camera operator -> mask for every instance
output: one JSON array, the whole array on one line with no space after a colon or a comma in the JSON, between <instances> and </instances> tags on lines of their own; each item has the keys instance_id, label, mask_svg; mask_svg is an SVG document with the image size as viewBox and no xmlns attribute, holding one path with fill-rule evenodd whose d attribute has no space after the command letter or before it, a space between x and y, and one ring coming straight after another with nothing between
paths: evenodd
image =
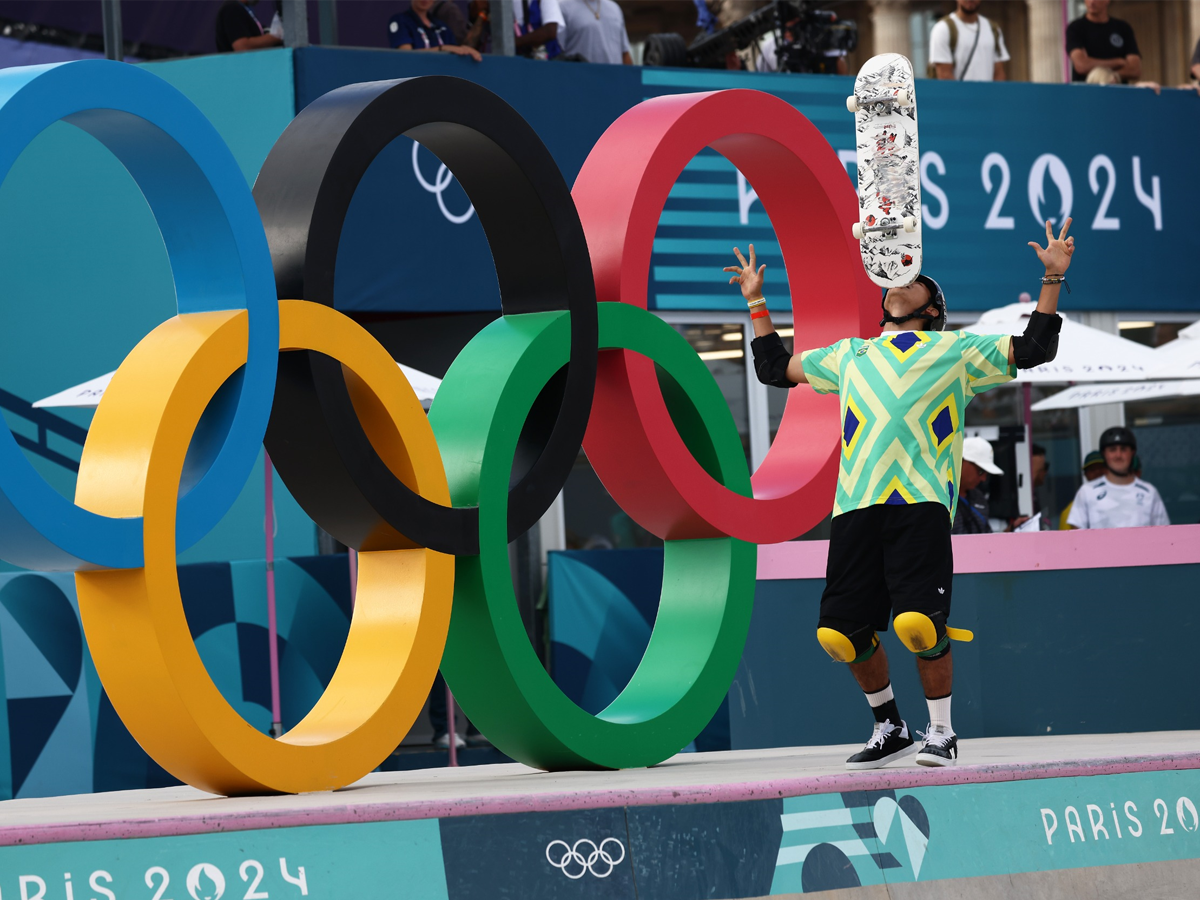
<instances>
[{"instance_id":1,"label":"camera operator","mask_svg":"<svg viewBox=\"0 0 1200 900\"><path fill-rule=\"evenodd\" d=\"M776 34L772 32L766 35L759 43L757 60L755 66L756 70L760 72L774 72L779 71ZM825 74L845 75L849 74L847 59L848 50L835 48L824 50L825 67L820 71ZM783 37L786 44L797 40L790 29L785 27L783 31Z\"/></svg>"}]
</instances>

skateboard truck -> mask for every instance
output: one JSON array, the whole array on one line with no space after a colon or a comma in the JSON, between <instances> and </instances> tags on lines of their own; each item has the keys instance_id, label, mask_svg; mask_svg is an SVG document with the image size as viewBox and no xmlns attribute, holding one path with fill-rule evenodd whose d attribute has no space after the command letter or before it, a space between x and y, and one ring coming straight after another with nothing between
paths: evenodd
<instances>
[{"instance_id":1,"label":"skateboard truck","mask_svg":"<svg viewBox=\"0 0 1200 900\"><path fill-rule=\"evenodd\" d=\"M916 217L908 216L899 221L888 224L871 225L865 226L858 222L852 224L852 233L855 239L862 240L866 234L884 232L894 232L902 229L907 233L915 232L917 225Z\"/></svg>"},{"instance_id":2,"label":"skateboard truck","mask_svg":"<svg viewBox=\"0 0 1200 900\"><path fill-rule=\"evenodd\" d=\"M913 102L910 93L906 91L901 91L894 95L889 94L872 97L860 98L853 94L847 97L846 106L849 112L856 113L869 106L887 104L902 107L912 106Z\"/></svg>"}]
</instances>

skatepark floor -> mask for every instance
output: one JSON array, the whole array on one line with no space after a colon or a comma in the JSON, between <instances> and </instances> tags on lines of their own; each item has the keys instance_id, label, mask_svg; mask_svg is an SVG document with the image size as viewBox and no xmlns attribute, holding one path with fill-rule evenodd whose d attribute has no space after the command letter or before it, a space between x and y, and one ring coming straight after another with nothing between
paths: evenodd
<instances>
[{"instance_id":1,"label":"skatepark floor","mask_svg":"<svg viewBox=\"0 0 1200 900\"><path fill-rule=\"evenodd\" d=\"M184 787L0 801L0 846L53 841L99 839L349 822L640 805L717 802L834 792L1116 773L1131 770L1200 768L1200 730L1125 734L993 738L961 741L958 767L925 769L908 759L879 770L848 772L842 763L859 745L804 747L680 754L653 768L616 771L578 771L549 773L514 764L373 773L345 789L300 795L225 798Z\"/></svg>"}]
</instances>

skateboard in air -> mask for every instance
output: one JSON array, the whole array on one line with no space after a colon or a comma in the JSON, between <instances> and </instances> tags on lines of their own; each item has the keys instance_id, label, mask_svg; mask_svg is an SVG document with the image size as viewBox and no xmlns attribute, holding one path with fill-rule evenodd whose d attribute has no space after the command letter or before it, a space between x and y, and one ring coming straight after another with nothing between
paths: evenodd
<instances>
[{"instance_id":1,"label":"skateboard in air","mask_svg":"<svg viewBox=\"0 0 1200 900\"><path fill-rule=\"evenodd\" d=\"M907 285L919 275L922 263L920 173L916 102L913 71L909 60L900 54L888 53L873 57L862 66L855 80L854 92L845 103L855 117L859 221L851 229L859 244L864 267L872 281L885 288Z\"/></svg>"}]
</instances>

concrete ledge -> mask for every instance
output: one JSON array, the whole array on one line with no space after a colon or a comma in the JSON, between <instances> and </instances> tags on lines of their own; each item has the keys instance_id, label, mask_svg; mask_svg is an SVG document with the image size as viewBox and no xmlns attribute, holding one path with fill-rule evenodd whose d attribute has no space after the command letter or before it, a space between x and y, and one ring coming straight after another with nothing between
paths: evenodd
<instances>
[{"instance_id":1,"label":"concrete ledge","mask_svg":"<svg viewBox=\"0 0 1200 900\"><path fill-rule=\"evenodd\" d=\"M221 798L185 787L0 802L0 846L137 838L324 825L645 806L726 803L859 791L893 791L899 789L1200 769L1200 732L1162 732L1125 735L1056 736L970 740L961 742L962 759L971 763L941 770L905 764L869 772L847 772L841 763L857 746L816 747L679 755L652 770L546 773L516 764L376 773L341 791L294 796Z\"/></svg>"}]
</instances>

